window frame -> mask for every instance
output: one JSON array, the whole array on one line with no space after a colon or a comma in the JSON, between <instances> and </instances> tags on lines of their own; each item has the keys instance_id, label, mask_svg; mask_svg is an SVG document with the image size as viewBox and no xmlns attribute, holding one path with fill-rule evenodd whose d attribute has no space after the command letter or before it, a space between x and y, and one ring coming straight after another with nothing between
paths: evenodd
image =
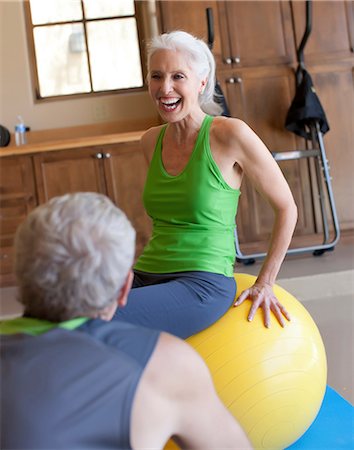
<instances>
[{"instance_id":1,"label":"window frame","mask_svg":"<svg viewBox=\"0 0 354 450\"><path fill-rule=\"evenodd\" d=\"M127 17L135 17L137 26L137 31L143 82L141 87L126 88L98 91L94 91L68 94L64 94L42 97L40 94L40 89L33 30L37 26L46 26L49 24L37 25L33 25L29 0L23 1L27 42L30 68L32 90L35 103L49 102L68 99L70 100L75 99L96 97L121 94L145 92L147 90L146 81L147 70L146 61L146 47L144 44L148 38L148 31L145 26L144 13L141 0L134 0L135 14ZM105 17L94 19L87 19L83 16L82 20L76 20L61 22L52 22L48 25L56 25L82 23L85 31L85 36L86 48L88 48L86 29L86 22L111 20L116 17ZM92 82L90 60L89 52L87 52L88 62L88 68L90 79L90 85L92 90ZM83 0L80 1L83 9Z\"/></svg>"}]
</instances>

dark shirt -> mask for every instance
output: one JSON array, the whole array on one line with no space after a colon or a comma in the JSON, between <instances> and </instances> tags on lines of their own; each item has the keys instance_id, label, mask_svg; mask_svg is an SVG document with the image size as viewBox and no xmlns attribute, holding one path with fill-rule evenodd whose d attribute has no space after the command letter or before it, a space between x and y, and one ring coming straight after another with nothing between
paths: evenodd
<instances>
[{"instance_id":1,"label":"dark shirt","mask_svg":"<svg viewBox=\"0 0 354 450\"><path fill-rule=\"evenodd\" d=\"M137 387L145 367L157 343L159 332L138 327L131 324L118 321L110 322L99 320L89 320L72 331L57 327L36 336L24 333L6 334L1 337L1 449L68 449L130 449L130 424L132 404Z\"/></svg>"}]
</instances>

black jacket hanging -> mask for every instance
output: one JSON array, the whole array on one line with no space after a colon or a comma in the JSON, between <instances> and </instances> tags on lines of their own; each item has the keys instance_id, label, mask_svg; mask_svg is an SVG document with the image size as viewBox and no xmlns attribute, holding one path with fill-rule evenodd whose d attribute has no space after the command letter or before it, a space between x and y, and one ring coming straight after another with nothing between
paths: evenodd
<instances>
[{"instance_id":1,"label":"black jacket hanging","mask_svg":"<svg viewBox=\"0 0 354 450\"><path fill-rule=\"evenodd\" d=\"M316 92L310 74L302 67L297 75L303 76L296 89L296 93L288 112L285 124L286 129L309 140L310 137L306 129L312 122L317 121L319 124L321 132L324 134L330 130L326 116Z\"/></svg>"}]
</instances>

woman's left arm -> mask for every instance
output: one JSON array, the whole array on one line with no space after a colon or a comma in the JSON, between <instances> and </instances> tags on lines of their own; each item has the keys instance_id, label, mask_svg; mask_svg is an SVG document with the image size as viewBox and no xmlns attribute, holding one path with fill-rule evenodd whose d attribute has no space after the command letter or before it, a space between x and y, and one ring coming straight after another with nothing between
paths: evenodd
<instances>
[{"instance_id":1,"label":"woman's left arm","mask_svg":"<svg viewBox=\"0 0 354 450\"><path fill-rule=\"evenodd\" d=\"M270 327L270 316L272 312L283 327L285 323L284 318L290 320L289 314L277 299L272 288L284 259L291 240L297 219L297 209L290 189L278 165L267 148L257 135L243 122L237 121L232 132L235 140L235 154L237 163L256 189L269 203L274 211L275 217L268 252L255 283L252 287L242 292L235 303L236 307L248 298L253 302L247 320L252 320L258 308L262 308L265 326Z\"/></svg>"}]
</instances>

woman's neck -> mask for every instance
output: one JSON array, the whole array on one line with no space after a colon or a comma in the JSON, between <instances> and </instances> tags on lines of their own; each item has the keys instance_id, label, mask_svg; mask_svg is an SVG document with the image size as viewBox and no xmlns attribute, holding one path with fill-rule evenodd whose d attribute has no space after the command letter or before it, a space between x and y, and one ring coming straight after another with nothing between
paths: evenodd
<instances>
[{"instance_id":1,"label":"woman's neck","mask_svg":"<svg viewBox=\"0 0 354 450\"><path fill-rule=\"evenodd\" d=\"M169 123L166 132L168 139L173 139L177 145L182 145L187 143L195 139L200 129L202 124L205 117L205 113L201 111L200 113L193 116L189 116L177 122L173 122Z\"/></svg>"}]
</instances>

